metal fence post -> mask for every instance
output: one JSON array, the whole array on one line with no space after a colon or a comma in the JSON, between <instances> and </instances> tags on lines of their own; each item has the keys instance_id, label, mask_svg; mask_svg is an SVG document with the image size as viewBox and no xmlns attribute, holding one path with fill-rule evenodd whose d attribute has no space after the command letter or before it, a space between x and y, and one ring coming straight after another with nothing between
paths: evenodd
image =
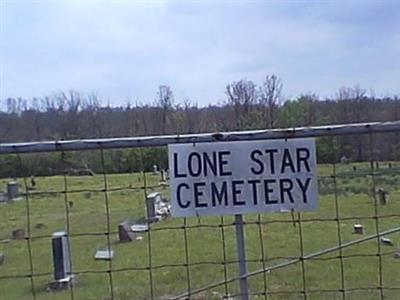
<instances>
[{"instance_id":1,"label":"metal fence post","mask_svg":"<svg viewBox=\"0 0 400 300\"><path fill-rule=\"evenodd\" d=\"M235 217L236 240L237 246L238 256L239 276L243 276L247 274L247 266L245 244L245 239L243 222L243 218L241 214L236 214ZM240 277L240 284L241 300L248 300L248 286L247 277Z\"/></svg>"}]
</instances>

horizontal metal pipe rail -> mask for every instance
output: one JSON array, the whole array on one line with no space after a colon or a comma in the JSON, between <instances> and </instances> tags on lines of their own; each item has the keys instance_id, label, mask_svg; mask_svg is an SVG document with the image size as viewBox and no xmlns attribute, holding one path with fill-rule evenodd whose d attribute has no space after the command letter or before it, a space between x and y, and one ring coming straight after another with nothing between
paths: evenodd
<instances>
[{"instance_id":1,"label":"horizontal metal pipe rail","mask_svg":"<svg viewBox=\"0 0 400 300\"><path fill-rule=\"evenodd\" d=\"M347 124L323 126L276 129L225 132L192 134L136 137L107 138L95 139L66 140L20 143L4 143L0 144L0 154L44 152L67 151L73 151L106 149L164 146L175 143L196 143L220 141L234 141L255 140L289 138L322 137L340 135L352 135L371 133L379 133L400 131L400 121L395 121L391 122L379 122L367 123Z\"/></svg>"}]
</instances>

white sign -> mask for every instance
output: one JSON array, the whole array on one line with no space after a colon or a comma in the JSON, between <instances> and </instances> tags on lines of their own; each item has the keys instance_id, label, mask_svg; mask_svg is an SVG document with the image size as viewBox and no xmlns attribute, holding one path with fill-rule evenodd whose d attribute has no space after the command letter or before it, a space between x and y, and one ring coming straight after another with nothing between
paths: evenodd
<instances>
[{"instance_id":1,"label":"white sign","mask_svg":"<svg viewBox=\"0 0 400 300\"><path fill-rule=\"evenodd\" d=\"M199 143L195 144L175 144L169 145L169 161L172 213L174 217L213 215L220 215L271 212L290 211L308 211L317 209L317 185L315 139L311 138L298 139L253 141Z\"/></svg>"}]
</instances>

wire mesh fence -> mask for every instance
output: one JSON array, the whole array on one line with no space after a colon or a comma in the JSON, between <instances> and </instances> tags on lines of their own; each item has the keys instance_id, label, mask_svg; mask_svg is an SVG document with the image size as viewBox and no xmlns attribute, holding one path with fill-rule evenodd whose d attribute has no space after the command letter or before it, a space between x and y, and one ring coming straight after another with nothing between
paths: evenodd
<instances>
[{"instance_id":1,"label":"wire mesh fence","mask_svg":"<svg viewBox=\"0 0 400 300\"><path fill-rule=\"evenodd\" d=\"M399 143L400 122L385 123L357 124L292 129L177 136L68 141L0 145L0 167L7 174L0 181L3 190L15 181L21 190L11 198L4 193L0 211L0 299L238 299L246 297L240 287L240 279L248 278L248 296L253 299L398 299L400 295L400 280L398 276L400 246L400 163L395 148L389 158L379 151L389 139L395 144ZM149 194L157 192L165 198L169 198L169 185L164 171L168 166L167 145L174 143L190 143L274 139L292 139L301 137L316 137L319 156L318 173L319 209L313 212L296 212L243 215L246 240L246 259L248 270L244 276L239 276L234 216L216 216L188 218L173 218L167 215L158 222L153 222L148 218L147 201ZM54 287L54 274L52 244L53 232L65 231L69 239L68 262L74 282L63 288ZM120 227L122 223L146 225L149 229L134 233L130 242L121 242ZM343 153L349 153L345 139L359 142L353 152L362 151L362 159L356 162L347 158ZM94 255L100 250L113 253L112 259L96 260Z\"/></svg>"}]
</instances>

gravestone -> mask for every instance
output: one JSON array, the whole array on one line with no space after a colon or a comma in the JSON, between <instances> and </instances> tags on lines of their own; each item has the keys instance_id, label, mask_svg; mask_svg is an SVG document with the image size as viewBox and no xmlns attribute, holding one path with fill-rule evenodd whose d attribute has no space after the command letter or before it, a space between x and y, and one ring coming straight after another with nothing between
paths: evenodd
<instances>
[{"instance_id":1,"label":"gravestone","mask_svg":"<svg viewBox=\"0 0 400 300\"><path fill-rule=\"evenodd\" d=\"M137 233L143 233L148 231L149 229L149 225L147 224L143 224L137 223L130 226L130 227L132 231L132 232Z\"/></svg>"},{"instance_id":2,"label":"gravestone","mask_svg":"<svg viewBox=\"0 0 400 300\"><path fill-rule=\"evenodd\" d=\"M157 165L153 165L153 175L157 175L159 173Z\"/></svg>"},{"instance_id":3,"label":"gravestone","mask_svg":"<svg viewBox=\"0 0 400 300\"><path fill-rule=\"evenodd\" d=\"M68 279L71 277L71 266L70 262L69 241L68 233L64 231L61 231L53 233L52 238L52 249L53 257L54 275L54 279L57 281Z\"/></svg>"},{"instance_id":4,"label":"gravestone","mask_svg":"<svg viewBox=\"0 0 400 300\"><path fill-rule=\"evenodd\" d=\"M12 231L12 238L16 240L21 240L25 239L25 230L23 229L18 228Z\"/></svg>"},{"instance_id":5,"label":"gravestone","mask_svg":"<svg viewBox=\"0 0 400 300\"><path fill-rule=\"evenodd\" d=\"M131 226L131 224L127 221L123 221L125 222L120 223L118 227L119 241L122 242L127 242L134 241L136 238L136 234L132 231Z\"/></svg>"},{"instance_id":6,"label":"gravestone","mask_svg":"<svg viewBox=\"0 0 400 300\"><path fill-rule=\"evenodd\" d=\"M156 208L157 203L161 201L161 194L157 192L153 192L155 193L150 193L147 197L146 201L147 215L147 219L150 221L157 221Z\"/></svg>"},{"instance_id":7,"label":"gravestone","mask_svg":"<svg viewBox=\"0 0 400 300\"><path fill-rule=\"evenodd\" d=\"M348 164L349 163L349 159L344 155L340 158L340 162L343 164Z\"/></svg>"},{"instance_id":8,"label":"gravestone","mask_svg":"<svg viewBox=\"0 0 400 300\"><path fill-rule=\"evenodd\" d=\"M112 250L107 249L103 250L100 250L96 251L95 256L95 260L110 260L112 259L114 255L114 251Z\"/></svg>"},{"instance_id":9,"label":"gravestone","mask_svg":"<svg viewBox=\"0 0 400 300\"><path fill-rule=\"evenodd\" d=\"M10 201L18 197L19 193L18 188L19 186L17 182L13 181L7 183L7 196L9 201Z\"/></svg>"},{"instance_id":10,"label":"gravestone","mask_svg":"<svg viewBox=\"0 0 400 300\"><path fill-rule=\"evenodd\" d=\"M400 249L397 249L394 253L394 258L399 259L400 259Z\"/></svg>"},{"instance_id":11,"label":"gravestone","mask_svg":"<svg viewBox=\"0 0 400 300\"><path fill-rule=\"evenodd\" d=\"M364 228L362 224L354 224L353 229L354 227L354 233L359 234L364 234Z\"/></svg>"},{"instance_id":12,"label":"gravestone","mask_svg":"<svg viewBox=\"0 0 400 300\"><path fill-rule=\"evenodd\" d=\"M163 199L160 193L156 192L155 192L148 195L146 200L147 212L147 218L149 222L156 222L170 215L170 210L171 206L165 201Z\"/></svg>"},{"instance_id":13,"label":"gravestone","mask_svg":"<svg viewBox=\"0 0 400 300\"><path fill-rule=\"evenodd\" d=\"M34 176L31 176L30 179L32 188L33 187L37 186L36 185L36 182Z\"/></svg>"},{"instance_id":14,"label":"gravestone","mask_svg":"<svg viewBox=\"0 0 400 300\"><path fill-rule=\"evenodd\" d=\"M164 190L168 185L168 183L166 179L166 172L165 170L161 170L160 173L160 180L159 184L161 188L162 187Z\"/></svg>"},{"instance_id":15,"label":"gravestone","mask_svg":"<svg viewBox=\"0 0 400 300\"><path fill-rule=\"evenodd\" d=\"M393 242L388 238L384 237L381 237L380 242L381 240L381 244L391 246L393 246Z\"/></svg>"},{"instance_id":16,"label":"gravestone","mask_svg":"<svg viewBox=\"0 0 400 300\"><path fill-rule=\"evenodd\" d=\"M37 223L34 227L36 228L34 229L41 229L47 227L45 224L41 223Z\"/></svg>"},{"instance_id":17,"label":"gravestone","mask_svg":"<svg viewBox=\"0 0 400 300\"><path fill-rule=\"evenodd\" d=\"M0 252L0 265L2 265L4 263L5 259L5 255L4 254Z\"/></svg>"}]
</instances>

